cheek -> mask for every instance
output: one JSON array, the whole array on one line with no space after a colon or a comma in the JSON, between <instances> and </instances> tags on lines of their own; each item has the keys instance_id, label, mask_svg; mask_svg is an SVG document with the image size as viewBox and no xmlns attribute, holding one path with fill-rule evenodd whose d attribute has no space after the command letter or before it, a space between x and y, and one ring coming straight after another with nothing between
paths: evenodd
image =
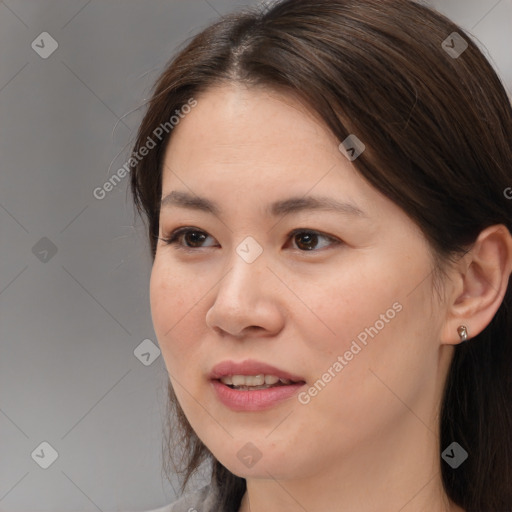
<instances>
[{"instance_id":1,"label":"cheek","mask_svg":"<svg viewBox=\"0 0 512 512\"><path fill-rule=\"evenodd\" d=\"M357 425L368 423L368 418L389 418L403 410L403 404L394 393L408 403L413 403L419 391L436 371L436 351L432 349L436 326L432 324L430 305L432 294L428 277L430 268L428 259L419 256L411 265L396 256L388 259L381 256L378 260L364 259L350 266L351 271L322 279L309 298L308 306L316 314L298 315L296 321L301 324L302 340L307 344L308 364L316 380L311 403L305 407L329 418L332 424L342 423L357 430ZM305 293L304 287L297 293ZM352 418L347 421L347 413Z\"/></svg>"},{"instance_id":2,"label":"cheek","mask_svg":"<svg viewBox=\"0 0 512 512\"><path fill-rule=\"evenodd\" d=\"M389 325L396 322L398 314L392 305L400 300L402 292L399 279L395 279L390 271L384 271L386 263L382 258L372 260L364 255L358 257L344 263L346 271L341 270L322 273L297 282L294 289L298 297L302 299L307 308L299 305L294 307L297 323L301 325L302 339L307 345L309 350L316 352L332 359L350 349L353 340L359 338L364 345L365 338L372 339L366 330L377 322L379 335L387 330ZM379 316L384 315L386 323ZM375 333L374 328L369 331Z\"/></svg>"},{"instance_id":3,"label":"cheek","mask_svg":"<svg viewBox=\"0 0 512 512\"><path fill-rule=\"evenodd\" d=\"M150 303L153 326L169 372L174 369L173 362L182 361L186 358L193 357L193 351L197 348L193 340L200 339L198 329L206 329L206 324L199 324L194 313L194 308L201 302L200 287L194 287L190 285L190 277L177 269L172 269L170 265L166 265L156 258L152 269L150 283Z\"/></svg>"},{"instance_id":4,"label":"cheek","mask_svg":"<svg viewBox=\"0 0 512 512\"><path fill-rule=\"evenodd\" d=\"M329 273L315 280L315 287L306 289L309 281L297 282L294 291L304 300L310 311L295 307L294 321L299 327L305 350L304 363L311 376L327 381L330 392L322 392L323 397L316 402L328 401L344 390L351 389L351 394L345 400L354 399L354 410L371 397L386 389L379 381L377 375L396 389L408 388L412 391L425 373L435 362L428 338L425 334L434 330L426 307L431 298L428 278L421 286L416 286L429 275L429 261L419 256L413 263L402 261L398 255L392 253L388 259L385 254L377 258L361 258L346 265L350 272ZM416 371L407 373L406 368ZM329 378L334 373L337 377Z\"/></svg>"}]
</instances>

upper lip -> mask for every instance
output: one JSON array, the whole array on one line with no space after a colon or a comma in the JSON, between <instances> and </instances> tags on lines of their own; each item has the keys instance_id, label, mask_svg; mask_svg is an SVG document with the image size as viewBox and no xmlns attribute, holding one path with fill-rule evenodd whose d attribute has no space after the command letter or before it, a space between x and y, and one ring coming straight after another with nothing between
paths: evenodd
<instances>
[{"instance_id":1,"label":"upper lip","mask_svg":"<svg viewBox=\"0 0 512 512\"><path fill-rule=\"evenodd\" d=\"M296 382L305 382L305 379L301 377L275 367L266 363L249 359L241 362L236 362L229 360L223 361L215 365L212 369L210 375L210 379L217 380L225 376L239 375L252 376L262 374L275 376L279 378L286 379Z\"/></svg>"}]
</instances>

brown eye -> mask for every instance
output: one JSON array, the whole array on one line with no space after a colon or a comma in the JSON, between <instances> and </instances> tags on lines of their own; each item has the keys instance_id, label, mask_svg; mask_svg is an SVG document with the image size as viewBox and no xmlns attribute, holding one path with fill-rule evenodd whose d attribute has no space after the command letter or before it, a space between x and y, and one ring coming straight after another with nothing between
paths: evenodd
<instances>
[{"instance_id":1,"label":"brown eye","mask_svg":"<svg viewBox=\"0 0 512 512\"><path fill-rule=\"evenodd\" d=\"M205 241L208 237L212 238L206 232L187 227L177 229L166 238L160 238L167 245L175 245L175 249L180 249L191 252L197 249L212 247L212 245L203 245ZM342 243L340 240L317 231L301 229L297 229L288 235L288 238L293 240L296 248L302 252L308 252L334 245L338 245ZM323 243L319 244L322 239Z\"/></svg>"},{"instance_id":2,"label":"brown eye","mask_svg":"<svg viewBox=\"0 0 512 512\"><path fill-rule=\"evenodd\" d=\"M290 235L296 243L297 247L302 251L311 251L318 248L319 239L323 239L329 242L319 248L327 247L334 244L334 245L342 243L334 238L316 231L306 230L302 229L298 229L293 231Z\"/></svg>"},{"instance_id":3,"label":"brown eye","mask_svg":"<svg viewBox=\"0 0 512 512\"><path fill-rule=\"evenodd\" d=\"M314 249L318 241L318 235L311 233L301 233L294 236L297 242L297 246L301 249L310 250Z\"/></svg>"},{"instance_id":4,"label":"brown eye","mask_svg":"<svg viewBox=\"0 0 512 512\"><path fill-rule=\"evenodd\" d=\"M203 240L206 238L206 234L203 232L197 231L193 231L189 230L181 235L186 242L187 242L187 246L191 247L195 247L195 244L200 244L205 241Z\"/></svg>"},{"instance_id":5,"label":"brown eye","mask_svg":"<svg viewBox=\"0 0 512 512\"><path fill-rule=\"evenodd\" d=\"M179 228L173 232L166 238L160 239L167 245L176 245L176 248L185 250L189 249L202 248L202 244L209 235L203 231L190 228ZM186 240L184 244L182 240Z\"/></svg>"}]
</instances>

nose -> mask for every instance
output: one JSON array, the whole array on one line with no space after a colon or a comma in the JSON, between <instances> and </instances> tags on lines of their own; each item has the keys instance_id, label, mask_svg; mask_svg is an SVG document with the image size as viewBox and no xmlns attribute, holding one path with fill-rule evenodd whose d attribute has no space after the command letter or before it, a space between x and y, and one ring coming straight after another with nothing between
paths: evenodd
<instances>
[{"instance_id":1,"label":"nose","mask_svg":"<svg viewBox=\"0 0 512 512\"><path fill-rule=\"evenodd\" d=\"M278 301L279 281L266 265L266 261L262 253L253 263L248 263L234 251L230 263L229 269L220 282L214 297L214 303L208 311L206 317L207 326L223 335L227 334L240 338L250 336L266 336L278 334L283 325L284 315Z\"/></svg>"}]
</instances>

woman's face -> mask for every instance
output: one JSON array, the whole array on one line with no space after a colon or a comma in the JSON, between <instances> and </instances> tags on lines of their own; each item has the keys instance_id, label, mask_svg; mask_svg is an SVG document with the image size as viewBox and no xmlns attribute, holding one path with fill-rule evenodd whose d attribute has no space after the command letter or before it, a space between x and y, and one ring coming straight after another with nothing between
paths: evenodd
<instances>
[{"instance_id":1,"label":"woman's face","mask_svg":"<svg viewBox=\"0 0 512 512\"><path fill-rule=\"evenodd\" d=\"M407 431L435 429L435 414L453 347L439 344L443 313L432 287L432 268L429 247L419 229L398 207L363 180L339 148L339 141L290 97L257 89L229 86L213 89L196 98L199 103L175 126L164 160L162 198L176 191L217 204L217 213L167 200L160 210L160 238L169 238L178 227L192 230L170 245L159 240L150 283L151 310L155 330L176 396L196 434L231 472L244 477L279 478L306 477L342 460L360 464L367 452L377 456L386 439L393 444ZM260 361L297 377L305 383L267 391L233 390L209 377L214 366L224 361L243 362L248 360ZM311 207L312 197L344 203L340 209ZM271 205L292 198L301 199L273 211ZM289 396L274 402L269 397L284 390ZM218 396L235 396L233 404ZM237 397L248 400L245 407L236 402ZM362 140L369 148L372 140Z\"/></svg>"}]
</instances>

